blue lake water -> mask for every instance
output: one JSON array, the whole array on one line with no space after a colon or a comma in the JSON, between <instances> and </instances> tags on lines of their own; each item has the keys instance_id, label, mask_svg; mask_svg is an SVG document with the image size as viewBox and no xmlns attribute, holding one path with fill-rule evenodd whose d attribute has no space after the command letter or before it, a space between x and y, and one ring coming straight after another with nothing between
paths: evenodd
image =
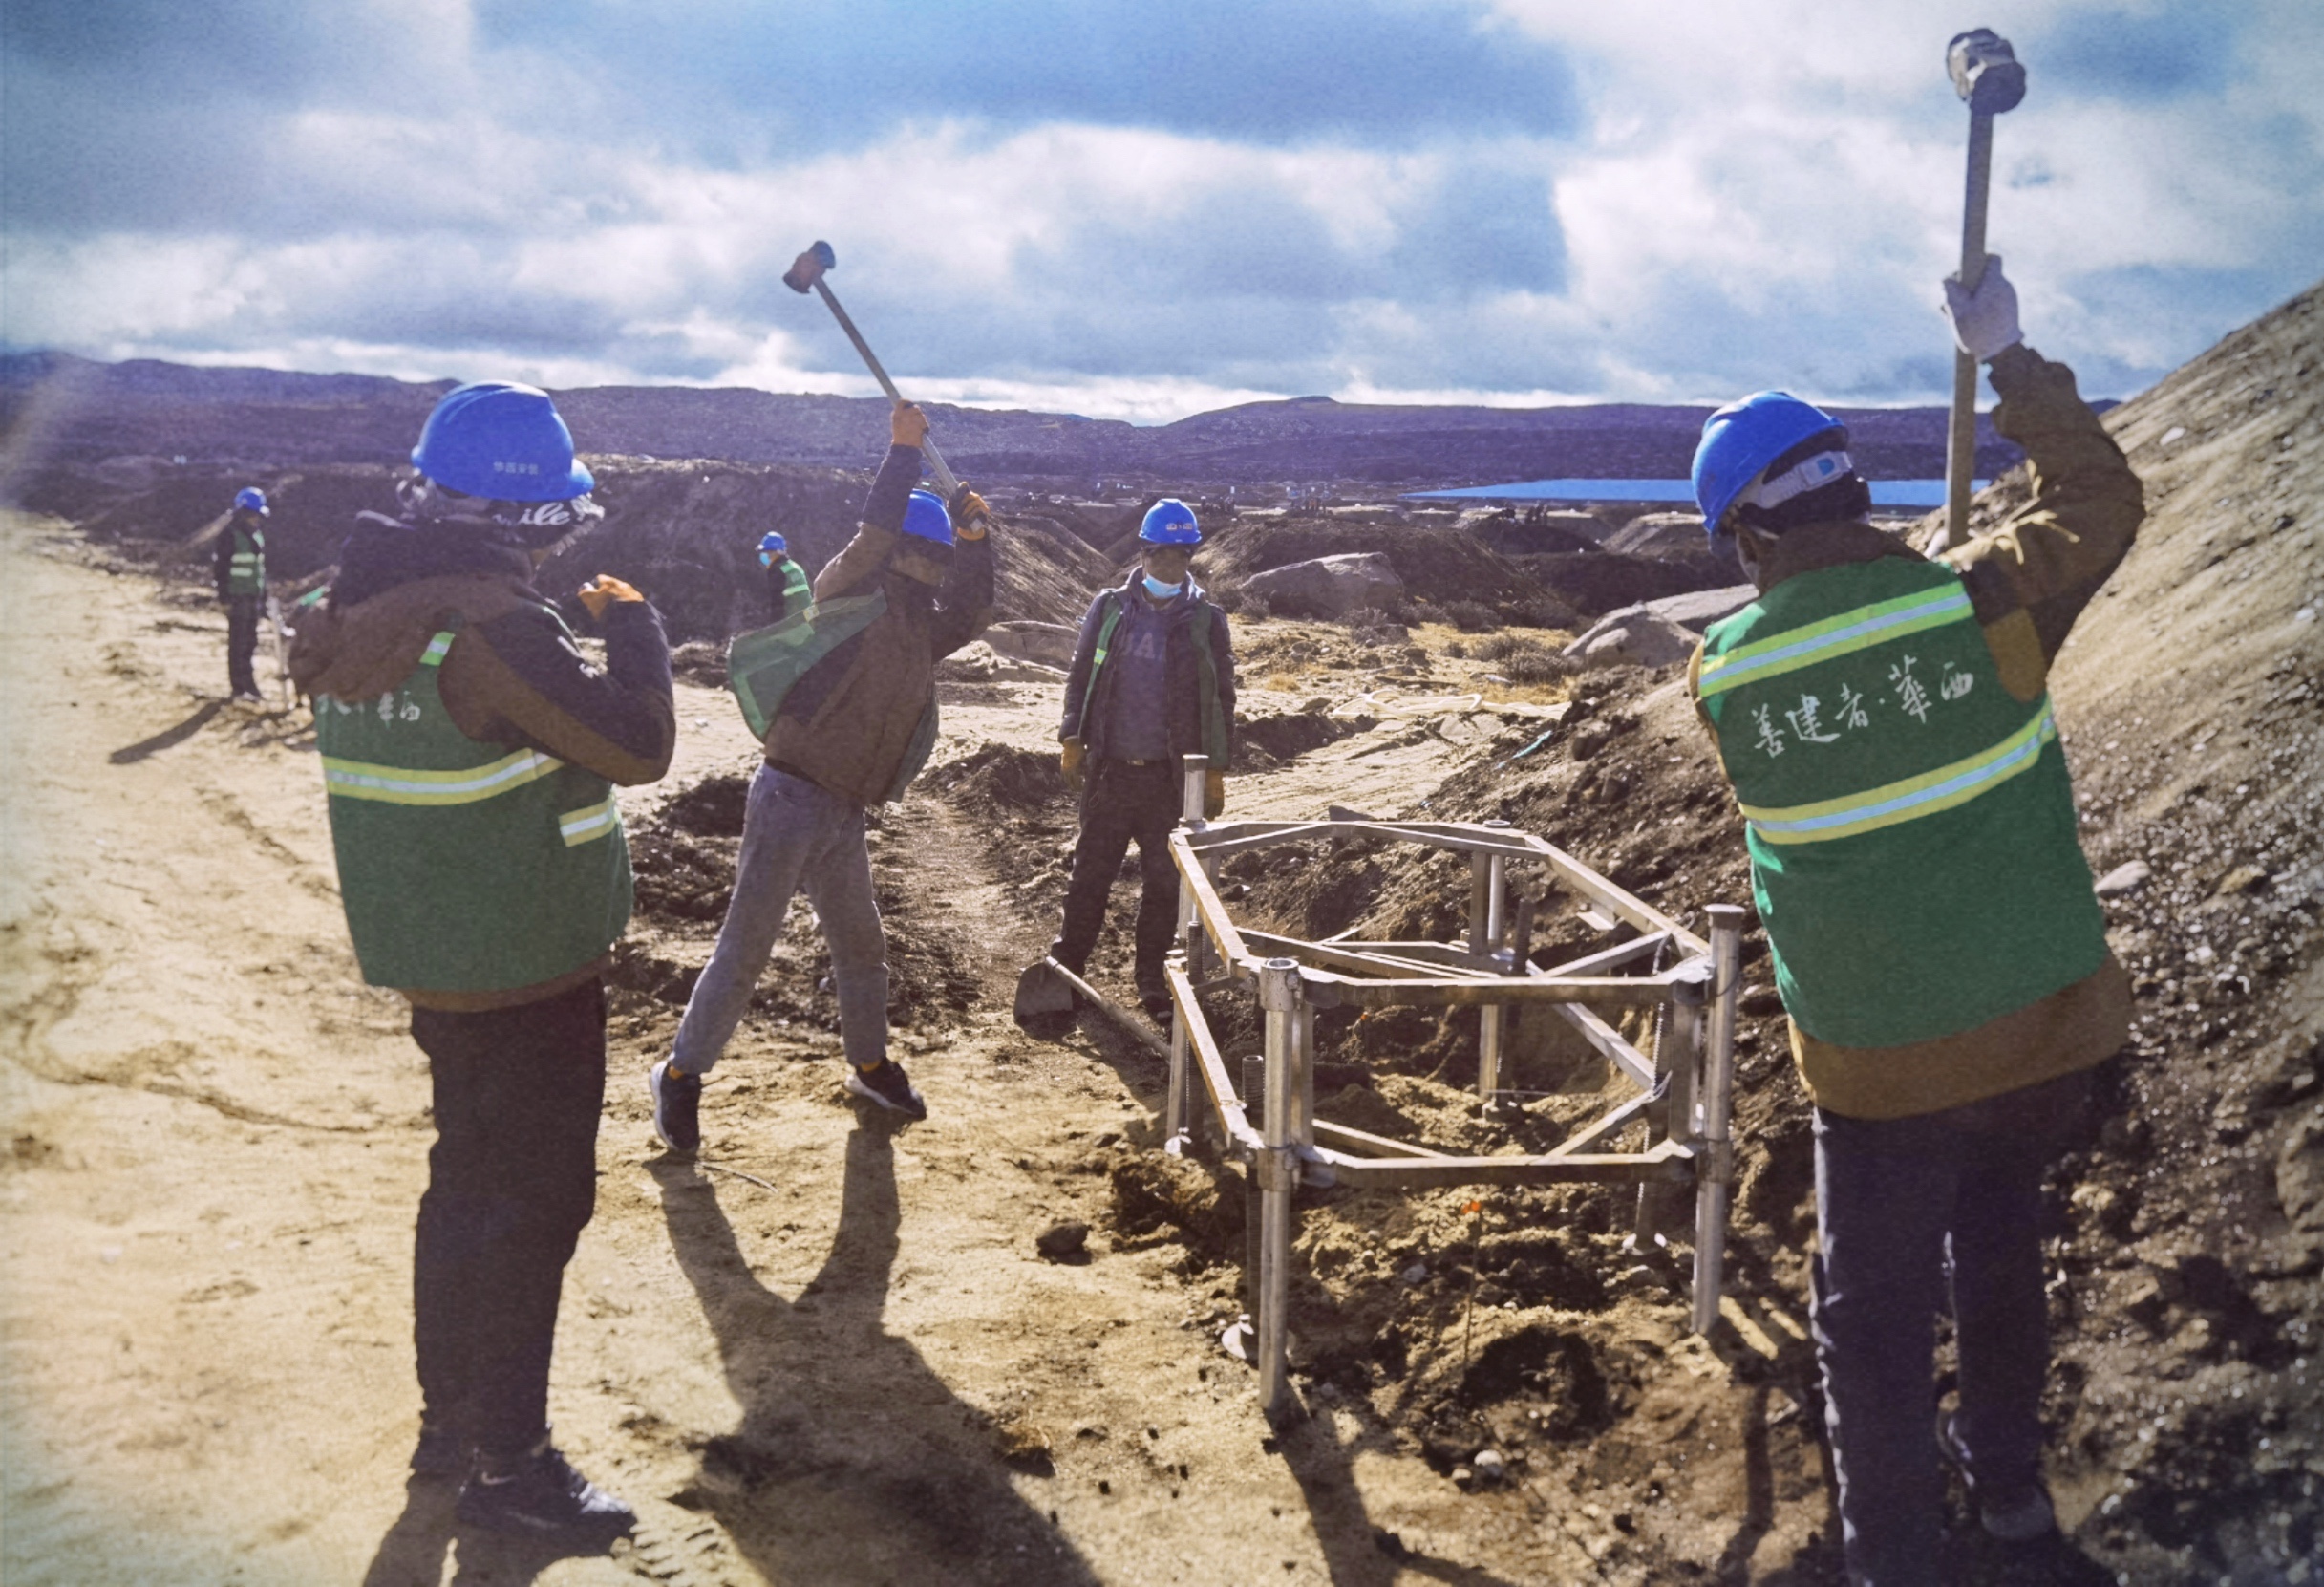
<instances>
[{"instance_id":1,"label":"blue lake water","mask_svg":"<svg viewBox=\"0 0 2324 1587\"><path fill-rule=\"evenodd\" d=\"M1408 494L1402 499L1418 501L1612 502L1694 504L1691 483L1686 480L1552 479ZM1944 505L1946 486L1943 480L1868 481L1874 506L1929 509ZM1980 490L1991 482L1980 480L1972 483Z\"/></svg>"}]
</instances>

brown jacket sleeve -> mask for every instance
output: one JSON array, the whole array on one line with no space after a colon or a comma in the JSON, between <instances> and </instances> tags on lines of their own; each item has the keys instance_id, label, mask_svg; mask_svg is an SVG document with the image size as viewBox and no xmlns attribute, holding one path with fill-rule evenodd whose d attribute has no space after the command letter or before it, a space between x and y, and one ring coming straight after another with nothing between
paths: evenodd
<instances>
[{"instance_id":1,"label":"brown jacket sleeve","mask_svg":"<svg viewBox=\"0 0 2324 1587\"><path fill-rule=\"evenodd\" d=\"M2143 485L2095 413L2079 398L2072 372L2020 344L1994 357L1990 374L2000 401L1995 427L2026 449L2034 497L2004 525L1941 555L1963 573L2006 675L2020 674L2036 663L2043 676L2079 614L2128 551L2144 515Z\"/></svg>"}]
</instances>

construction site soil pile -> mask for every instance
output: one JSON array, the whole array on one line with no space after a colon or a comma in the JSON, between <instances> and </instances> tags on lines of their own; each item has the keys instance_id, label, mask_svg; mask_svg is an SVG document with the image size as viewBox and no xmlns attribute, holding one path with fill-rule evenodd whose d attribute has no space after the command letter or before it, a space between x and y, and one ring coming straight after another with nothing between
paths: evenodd
<instances>
[{"instance_id":1,"label":"construction site soil pile","mask_svg":"<svg viewBox=\"0 0 2324 1587\"><path fill-rule=\"evenodd\" d=\"M1153 1150L1163 1069L1146 1046L1092 1014L1053 1041L1008 1024L1010 987L1054 928L1076 814L1054 761L1058 688L1047 680L947 694L947 742L913 797L882 811L871 845L904 1053L933 1116L903 1132L845 1112L821 935L802 901L704 1105L706 1170L651 1153L643 1089L724 912L754 754L728 701L682 684L680 764L662 787L628 791L640 911L618 961L599 1211L574 1264L559 1344L559 1440L640 1506L640 1538L612 1559L513 1565L460 1538L457 1567L480 1579L1129 1581L1837 1581L1838 1560L1808 1319L1810 1128L1759 932L1748 933L1736 1107L1740 1169L1722 1324L1708 1340L1688 1333L1685 1239L1626 1250L1635 1197L1608 1189L1303 1193L1292 1308L1298 1420L1269 1428L1217 1340L1242 1309L1240 1173ZM194 1561L173 1578L361 1579L432 1540L439 1577L453 1547L400 1487L416 1417L406 1340L410 1212L425 1177L427 1089L394 998L361 987L342 934L306 718L217 703L224 623L194 575L157 587L131 568L216 510L209 496L182 525L111 520L96 548L9 549L24 606L9 665L52 685L12 697L11 829L8 904L8 1287L10 1579L158 1579L157 1538ZM1942 1570L1968 1585L2313 1581L2324 1504L2324 310L2307 293L2108 418L2147 485L2150 522L2063 652L2053 684L2115 949L2138 982L2137 1039L2100 1073L2102 1107L2054 1180L2045 1215L2056 1351L2047 1466L2065 1537L2023 1552L1986 1540L1955 1487ZM1228 814L1308 817L1362 797L1373 815L1512 821L1680 918L1750 896L1739 821L1674 668L1549 678L1514 704L1486 697L1473 633L1382 618L1404 637L1369 645L1347 626L1235 618L1248 716ZM1318 1112L1351 1126L1468 1153L1543 1150L1604 1109L1612 1076L1557 1019L1516 1021L1504 1071L1522 1109L1478 1105L1473 1014L1318 1012ZM1255 851L1222 862L1221 890L1241 919L1301 935L1455 939L1465 925L1467 871L1453 858L1369 838ZM1379 548L1433 607L1525 599L1531 580L1468 537L1297 521L1231 526L1209 551L1228 576L1310 554ZM1536 902L1536 961L1603 940L1544 875L1517 866L1511 890ZM1208 999L1229 1070L1260 1046L1247 994ZM1122 991L1135 887L1119 886L1093 978ZM741 486L701 532L748 554ZM642 473L679 513L698 489L656 469ZM639 557L711 559L640 532ZM861 486L833 477L839 533Z\"/></svg>"},{"instance_id":2,"label":"construction site soil pile","mask_svg":"<svg viewBox=\"0 0 2324 1587\"><path fill-rule=\"evenodd\" d=\"M1295 563L1339 554L1373 553L1384 557L1403 583L1405 610L1390 613L1405 620L1420 620L1429 608L1478 602L1506 622L1529 622L1546 591L1540 584L1464 531L1450 528L1338 522L1323 519L1236 520L1216 533L1196 559L1197 579L1229 592L1251 575Z\"/></svg>"}]
</instances>

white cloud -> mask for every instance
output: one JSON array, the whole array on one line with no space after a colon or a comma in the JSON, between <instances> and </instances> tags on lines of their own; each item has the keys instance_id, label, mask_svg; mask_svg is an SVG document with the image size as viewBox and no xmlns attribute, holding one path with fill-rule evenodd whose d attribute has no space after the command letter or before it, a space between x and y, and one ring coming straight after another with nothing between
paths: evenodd
<instances>
[{"instance_id":1,"label":"white cloud","mask_svg":"<svg viewBox=\"0 0 2324 1587\"><path fill-rule=\"evenodd\" d=\"M898 122L865 144L711 161L621 115L615 89L541 51L481 42L465 4L434 0L425 13L368 0L335 21L331 49L377 56L382 92L355 93L353 68L288 104L240 100L257 134L210 157L184 138L203 118L90 119L109 170L167 133L172 177L153 208L83 213L52 192L33 221L11 220L6 258L7 341L117 355L445 375L508 374L554 384L646 379L867 393L872 388L821 306L779 286L792 255L820 235L840 250L832 284L906 386L933 398L1157 419L1259 396L1322 392L1354 400L1710 400L1778 380L1847 400L1941 400L1950 349L1931 304L1958 247L1963 115L1941 71L1948 19L1919 0L1865 3L1500 0L1488 9L1442 0L1443 25L1548 40L1570 58L1586 115L1573 134L1446 125L1393 147L1333 137L1245 142L1198 127L1160 129L1063 118L1007 127L958 111ZM2039 54L2042 40L2094 25L2082 0L2017 0L1990 18L2026 49L2034 92L1998 128L1992 238L2019 284L2033 338L2120 396L2308 281L2324 250L2323 12L2309 0L2259 0L2221 18L2216 54L2180 74L2133 52L2100 71ZM2127 0L2122 31L2177 25L2154 0Z\"/></svg>"}]
</instances>

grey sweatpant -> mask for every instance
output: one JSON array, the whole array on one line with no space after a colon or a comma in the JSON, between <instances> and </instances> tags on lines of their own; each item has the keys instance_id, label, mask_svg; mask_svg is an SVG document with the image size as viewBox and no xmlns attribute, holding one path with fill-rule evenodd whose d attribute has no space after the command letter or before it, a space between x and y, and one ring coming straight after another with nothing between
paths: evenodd
<instances>
[{"instance_id":1,"label":"grey sweatpant","mask_svg":"<svg viewBox=\"0 0 2324 1587\"><path fill-rule=\"evenodd\" d=\"M819 918L832 959L845 1057L858 1067L870 1067L885 1057L888 975L866 847L864 808L803 779L761 763L751 785L733 896L713 954L688 1002L672 1050L676 1067L693 1076L710 1072L743 1015L782 929L794 892L804 890Z\"/></svg>"}]
</instances>

